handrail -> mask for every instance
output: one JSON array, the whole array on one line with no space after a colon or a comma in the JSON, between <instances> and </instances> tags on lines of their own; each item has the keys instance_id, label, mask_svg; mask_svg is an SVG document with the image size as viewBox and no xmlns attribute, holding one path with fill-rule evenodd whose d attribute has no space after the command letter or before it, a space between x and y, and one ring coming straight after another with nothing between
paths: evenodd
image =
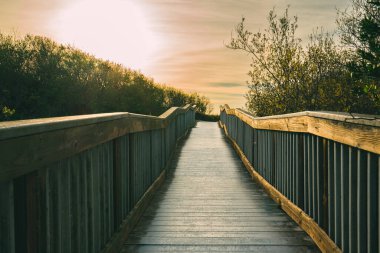
<instances>
[{"instance_id":1,"label":"handrail","mask_svg":"<svg viewBox=\"0 0 380 253\"><path fill-rule=\"evenodd\" d=\"M152 122L159 121L156 125L152 126L152 130L154 127L161 128L167 126L171 118L181 113L187 112L189 110L195 110L194 106L187 105L184 107L172 107L158 117L154 116L137 114L125 112L106 113L83 115L57 117L33 119L26 120L8 121L0 122L0 140L8 139L50 131L68 128L100 123L109 121L125 119L130 121L142 119L147 122ZM142 127L141 126L130 124L130 132L134 132L141 131Z\"/></svg>"},{"instance_id":2,"label":"handrail","mask_svg":"<svg viewBox=\"0 0 380 253\"><path fill-rule=\"evenodd\" d=\"M232 109L226 106L221 109L220 123L253 178L260 183L267 192L282 208L292 218L307 232L323 252L378 252L380 247L379 242L380 225L379 221L380 197L380 123L379 116L328 112L304 112L264 117L256 117L240 109Z\"/></svg>"},{"instance_id":3,"label":"handrail","mask_svg":"<svg viewBox=\"0 0 380 253\"><path fill-rule=\"evenodd\" d=\"M247 124L256 129L283 131L293 132L308 133L325 138L378 154L380 154L380 116L372 115L354 114L335 112L313 112L309 111L272 116L262 117L255 117L241 109L232 109L224 107L221 109L230 115L235 115Z\"/></svg>"},{"instance_id":4,"label":"handrail","mask_svg":"<svg viewBox=\"0 0 380 253\"><path fill-rule=\"evenodd\" d=\"M169 160L177 142L195 123L195 107L188 105L184 107L174 107L157 117L122 112L26 120L0 123L0 252L118 252L125 237L138 219L152 193L164 179Z\"/></svg>"},{"instance_id":5,"label":"handrail","mask_svg":"<svg viewBox=\"0 0 380 253\"><path fill-rule=\"evenodd\" d=\"M194 111L194 107L188 105L182 108L176 107L171 108L161 115L157 117L153 116L119 112L113 113L96 114L38 119L0 122L0 165L0 181L8 180L34 170L34 168L65 158L97 145L130 133L166 128L176 116L190 110Z\"/></svg>"}]
</instances>

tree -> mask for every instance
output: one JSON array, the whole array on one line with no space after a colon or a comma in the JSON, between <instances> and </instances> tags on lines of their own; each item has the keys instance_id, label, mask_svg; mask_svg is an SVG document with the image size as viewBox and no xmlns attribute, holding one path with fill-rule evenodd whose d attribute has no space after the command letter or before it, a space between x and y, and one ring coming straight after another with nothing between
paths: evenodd
<instances>
[{"instance_id":1,"label":"tree","mask_svg":"<svg viewBox=\"0 0 380 253\"><path fill-rule=\"evenodd\" d=\"M355 51L357 58L352 61L349 66L353 73L359 75L364 75L379 80L380 78L380 2L363 0L352 0L352 5L350 9L338 12L339 17L338 17L337 22L341 40L343 44L349 47Z\"/></svg>"},{"instance_id":2,"label":"tree","mask_svg":"<svg viewBox=\"0 0 380 253\"><path fill-rule=\"evenodd\" d=\"M252 58L249 74L249 89L246 95L248 110L255 115L261 116L288 113L309 110L350 111L365 113L374 111L379 104L372 100L365 100L354 92L359 83L351 77L347 64L352 61L352 57L347 50L342 49L337 45L333 36L327 33L322 29L317 29L310 35L306 46L301 45L301 39L296 36L297 24L297 16L289 17L288 7L281 16L277 16L274 10L270 11L268 17L268 27L262 32L253 33L247 30L244 17L235 29L235 33L227 47L231 49L246 51Z\"/></svg>"},{"instance_id":3,"label":"tree","mask_svg":"<svg viewBox=\"0 0 380 253\"><path fill-rule=\"evenodd\" d=\"M355 88L353 92L360 102L355 104L354 108L359 111L368 109L368 113L380 114L380 2L375 0L374 1L360 0L352 0L352 4L351 8L338 12L337 24L342 44L348 47L352 52L352 60L347 63L347 67L356 81ZM372 106L373 103L377 106Z\"/></svg>"},{"instance_id":4,"label":"tree","mask_svg":"<svg viewBox=\"0 0 380 253\"><path fill-rule=\"evenodd\" d=\"M209 106L209 100L197 94L189 94L176 89L163 87L141 73L109 61L104 61L70 46L61 45L45 37L28 35L21 38L0 34L0 120L9 120L70 115L123 111L146 114L159 115L172 106L183 106L189 103L196 104L199 111L205 111Z\"/></svg>"},{"instance_id":5,"label":"tree","mask_svg":"<svg viewBox=\"0 0 380 253\"><path fill-rule=\"evenodd\" d=\"M263 32L252 33L245 28L245 18L235 27L236 37L231 39L230 44L226 46L231 49L238 49L247 52L252 58L251 69L248 74L251 79L249 85L249 91L246 96L248 109L258 115L265 115L285 113L292 110L293 105L286 101L291 100L293 95L297 95L298 91L292 92L290 91L295 88L294 78L301 67L299 60L301 51L300 40L294 36L297 28L297 17L290 18L287 9L282 17L278 18L274 11L270 11L268 18L269 23L269 27Z\"/></svg>"},{"instance_id":6,"label":"tree","mask_svg":"<svg viewBox=\"0 0 380 253\"><path fill-rule=\"evenodd\" d=\"M379 65L377 61L379 37L373 38L380 30L371 31L361 37L371 39L367 46L360 47L355 52L337 44L336 40L331 34L327 33L321 28L314 31L309 37L308 43L301 43L301 39L296 36L297 24L297 16L289 17L288 7L281 16L277 16L274 10L270 11L268 17L268 27L262 32L253 33L246 29L244 17L236 27L228 48L247 52L252 58L249 73L249 89L246 95L248 110L255 115L260 116L279 114L309 110L340 111L375 114L380 113L380 98L379 79L376 75ZM361 68L354 64L358 62L362 63ZM365 72L360 70L365 67Z\"/></svg>"}]
</instances>

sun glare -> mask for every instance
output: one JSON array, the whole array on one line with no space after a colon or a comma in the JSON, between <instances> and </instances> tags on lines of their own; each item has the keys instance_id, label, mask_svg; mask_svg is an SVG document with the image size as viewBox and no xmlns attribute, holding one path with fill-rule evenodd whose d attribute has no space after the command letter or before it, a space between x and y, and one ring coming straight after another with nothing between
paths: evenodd
<instances>
[{"instance_id":1,"label":"sun glare","mask_svg":"<svg viewBox=\"0 0 380 253\"><path fill-rule=\"evenodd\" d=\"M159 38L151 29L148 18L142 7L136 2L129 0L83 0L81 1L76 1L60 11L56 18L52 21L51 26L53 30L54 36L59 42L69 43L98 57L118 62L123 64L130 68L144 70L149 64L153 55L159 50L160 44Z\"/></svg>"}]
</instances>

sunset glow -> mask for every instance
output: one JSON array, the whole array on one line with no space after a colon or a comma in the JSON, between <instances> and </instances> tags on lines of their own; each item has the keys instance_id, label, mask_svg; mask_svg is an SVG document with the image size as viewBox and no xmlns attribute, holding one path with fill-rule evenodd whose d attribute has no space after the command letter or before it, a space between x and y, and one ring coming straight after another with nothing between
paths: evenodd
<instances>
[{"instance_id":1,"label":"sunset glow","mask_svg":"<svg viewBox=\"0 0 380 253\"><path fill-rule=\"evenodd\" d=\"M55 38L59 41L68 43L99 57L122 63L128 67L135 69L144 69L149 62L153 54L160 50L161 39L150 29L147 17L140 6L130 1L114 0L107 1L95 0L84 0L86 1L74 2L58 12L57 17L50 21L50 26L54 32Z\"/></svg>"},{"instance_id":2,"label":"sunset glow","mask_svg":"<svg viewBox=\"0 0 380 253\"><path fill-rule=\"evenodd\" d=\"M297 15L299 22L298 36L306 41L309 34L317 27L323 27L326 31L333 32L335 28L336 10L347 8L349 0L275 0L266 1L256 0L237 1L229 0L73 0L0 0L0 31L13 32L23 35L28 33L50 37L59 43L68 44L101 58L122 64L129 68L136 69L153 78L157 82L176 87L189 92L198 92L209 97L216 108L221 104L227 103L234 107L243 107L246 101L244 95L248 90L247 84L250 59L246 54L228 49L224 45L229 42L234 27L244 15L248 27L253 33L266 28L268 12L275 7L279 14L290 4L290 15Z\"/></svg>"}]
</instances>

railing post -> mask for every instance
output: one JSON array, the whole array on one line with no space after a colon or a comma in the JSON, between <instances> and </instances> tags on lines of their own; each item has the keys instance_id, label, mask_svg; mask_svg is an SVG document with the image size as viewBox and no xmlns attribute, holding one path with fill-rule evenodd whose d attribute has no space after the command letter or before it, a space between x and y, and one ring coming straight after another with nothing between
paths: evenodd
<instances>
[{"instance_id":1,"label":"railing post","mask_svg":"<svg viewBox=\"0 0 380 253\"><path fill-rule=\"evenodd\" d=\"M118 138L113 141L113 189L114 211L114 226L115 230L118 230L119 226L121 225L122 219L122 185L121 160L121 140Z\"/></svg>"},{"instance_id":2,"label":"railing post","mask_svg":"<svg viewBox=\"0 0 380 253\"><path fill-rule=\"evenodd\" d=\"M15 216L14 214L15 222L15 253L21 252L34 253L38 252L38 221L40 220L38 217L38 196L37 186L38 182L37 171L25 175L13 180L14 190L14 206Z\"/></svg>"},{"instance_id":3,"label":"railing post","mask_svg":"<svg viewBox=\"0 0 380 253\"><path fill-rule=\"evenodd\" d=\"M322 227L327 233L328 231L329 218L328 213L329 215L328 209L329 211L328 202L329 204L328 197L328 180L329 182L328 175L328 143L327 139L323 139L323 162L322 166L323 174L323 187L322 208L322 216L323 218L321 224Z\"/></svg>"}]
</instances>

